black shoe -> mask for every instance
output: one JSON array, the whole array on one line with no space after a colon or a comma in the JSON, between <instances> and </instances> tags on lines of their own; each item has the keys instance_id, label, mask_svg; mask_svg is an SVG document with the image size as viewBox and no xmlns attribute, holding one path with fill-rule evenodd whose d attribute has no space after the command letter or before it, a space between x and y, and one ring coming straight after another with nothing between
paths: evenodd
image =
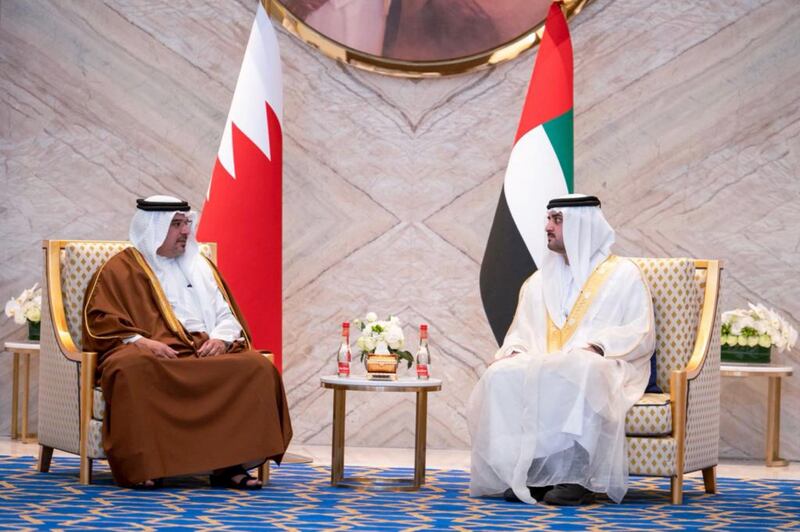
<instances>
[{"instance_id":1,"label":"black shoe","mask_svg":"<svg viewBox=\"0 0 800 532\"><path fill-rule=\"evenodd\" d=\"M555 487L551 485L549 486L539 486L535 487L531 486L528 486L531 496L538 502L542 502L546 494Z\"/></svg>"},{"instance_id":2,"label":"black shoe","mask_svg":"<svg viewBox=\"0 0 800 532\"><path fill-rule=\"evenodd\" d=\"M580 485L576 484L558 484L544 495L544 502L551 505L568 506L574 506L591 503L594 499L594 493Z\"/></svg>"},{"instance_id":3,"label":"black shoe","mask_svg":"<svg viewBox=\"0 0 800 532\"><path fill-rule=\"evenodd\" d=\"M537 502L541 502L543 499L545 494L553 488L553 486L544 486L540 487L528 486L529 491L531 495ZM516 495L510 487L503 493L503 498L508 502L522 502Z\"/></svg>"}]
</instances>

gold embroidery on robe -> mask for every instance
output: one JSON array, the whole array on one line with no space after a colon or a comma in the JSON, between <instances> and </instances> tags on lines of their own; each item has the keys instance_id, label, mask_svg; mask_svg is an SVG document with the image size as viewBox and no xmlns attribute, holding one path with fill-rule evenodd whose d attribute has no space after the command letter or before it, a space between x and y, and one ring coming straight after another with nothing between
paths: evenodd
<instances>
[{"instance_id":1,"label":"gold embroidery on robe","mask_svg":"<svg viewBox=\"0 0 800 532\"><path fill-rule=\"evenodd\" d=\"M616 268L620 261L618 257L611 254L607 259L597 266L585 283L564 324L563 328L559 329L555 324L548 312L547 321L547 349L548 353L560 350L569 341L593 302L600 289Z\"/></svg>"}]
</instances>

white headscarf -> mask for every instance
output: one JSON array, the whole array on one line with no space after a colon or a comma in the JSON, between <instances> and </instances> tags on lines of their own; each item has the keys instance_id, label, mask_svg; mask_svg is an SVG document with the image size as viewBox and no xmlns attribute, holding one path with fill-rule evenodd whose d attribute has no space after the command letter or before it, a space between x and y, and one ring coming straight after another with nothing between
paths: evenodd
<instances>
[{"instance_id":1,"label":"white headscarf","mask_svg":"<svg viewBox=\"0 0 800 532\"><path fill-rule=\"evenodd\" d=\"M562 213L563 239L569 264L567 265L562 254L546 249L541 270L545 302L550 317L559 328L563 327L565 320L583 286L595 268L609 256L615 239L615 233L604 217L600 207L558 207L547 212L558 212ZM558 199L586 197L581 194L568 194Z\"/></svg>"},{"instance_id":2,"label":"white headscarf","mask_svg":"<svg viewBox=\"0 0 800 532\"><path fill-rule=\"evenodd\" d=\"M148 211L137 209L130 226L129 238L132 243L144 256L151 267L157 275L168 263L177 262L181 269L188 277L194 264L199 255L199 248L196 238L196 230L194 223L198 214L194 211ZM185 214L192 223L192 227L186 243L185 252L180 256L174 259L159 256L156 251L164 243L173 218L178 213ZM157 203L178 203L182 201L171 196L155 195L146 198L146 202Z\"/></svg>"},{"instance_id":3,"label":"white headscarf","mask_svg":"<svg viewBox=\"0 0 800 532\"><path fill-rule=\"evenodd\" d=\"M166 296L179 318L189 331L204 330L208 332L213 330L217 320L214 305L208 303L213 300L217 286L212 283L213 279L209 266L201 256L196 237L196 227L193 223L186 243L185 252L177 258L169 258L158 255L157 250L163 244L174 216L179 213L184 214L193 222L198 219L195 211L148 211L137 209L130 226L129 238L132 243L142 254L156 275ZM155 195L147 198L147 202L166 203L174 203L182 201L171 196Z\"/></svg>"}]
</instances>

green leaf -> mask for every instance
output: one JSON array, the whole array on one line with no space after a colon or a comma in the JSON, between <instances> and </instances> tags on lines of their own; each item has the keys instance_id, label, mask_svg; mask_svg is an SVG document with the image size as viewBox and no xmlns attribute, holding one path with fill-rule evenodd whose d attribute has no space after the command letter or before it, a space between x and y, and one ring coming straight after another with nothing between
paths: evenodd
<instances>
[{"instance_id":1,"label":"green leaf","mask_svg":"<svg viewBox=\"0 0 800 532\"><path fill-rule=\"evenodd\" d=\"M404 350L399 352L399 350L394 352L398 357L398 359L407 361L407 368L411 368L414 361L413 355L409 352Z\"/></svg>"},{"instance_id":2,"label":"green leaf","mask_svg":"<svg viewBox=\"0 0 800 532\"><path fill-rule=\"evenodd\" d=\"M755 336L760 336L760 333L755 329L751 327L743 327L740 332L740 336L748 337Z\"/></svg>"}]
</instances>

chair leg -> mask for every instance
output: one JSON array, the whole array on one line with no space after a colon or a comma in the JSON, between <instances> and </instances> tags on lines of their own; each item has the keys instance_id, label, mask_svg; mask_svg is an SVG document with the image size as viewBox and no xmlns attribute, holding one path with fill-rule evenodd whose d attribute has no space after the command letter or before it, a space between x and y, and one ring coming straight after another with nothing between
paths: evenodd
<instances>
[{"instance_id":1,"label":"chair leg","mask_svg":"<svg viewBox=\"0 0 800 532\"><path fill-rule=\"evenodd\" d=\"M92 478L92 459L85 455L81 455L80 460L80 483L86 485L91 484Z\"/></svg>"},{"instance_id":2,"label":"chair leg","mask_svg":"<svg viewBox=\"0 0 800 532\"><path fill-rule=\"evenodd\" d=\"M710 494L717 493L716 480L716 466L711 466L713 467L706 468L702 470L703 478L704 482L705 492Z\"/></svg>"},{"instance_id":3,"label":"chair leg","mask_svg":"<svg viewBox=\"0 0 800 532\"><path fill-rule=\"evenodd\" d=\"M80 368L80 445L79 449L80 453L80 483L86 485L91 484L92 470L92 459L88 457L89 443L89 431L92 418L93 402L93 391L97 362L97 353L93 352L83 352Z\"/></svg>"},{"instance_id":4,"label":"chair leg","mask_svg":"<svg viewBox=\"0 0 800 532\"><path fill-rule=\"evenodd\" d=\"M37 471L42 472L49 472L53 452L53 448L48 446L40 445L37 466Z\"/></svg>"},{"instance_id":5,"label":"chair leg","mask_svg":"<svg viewBox=\"0 0 800 532\"><path fill-rule=\"evenodd\" d=\"M270 465L268 460L258 468L258 479L263 483L261 484L266 485L269 483L270 473Z\"/></svg>"},{"instance_id":6,"label":"chair leg","mask_svg":"<svg viewBox=\"0 0 800 532\"><path fill-rule=\"evenodd\" d=\"M680 474L672 477L670 482L671 486L671 494L672 504L678 505L682 504L683 476L684 475Z\"/></svg>"}]
</instances>

